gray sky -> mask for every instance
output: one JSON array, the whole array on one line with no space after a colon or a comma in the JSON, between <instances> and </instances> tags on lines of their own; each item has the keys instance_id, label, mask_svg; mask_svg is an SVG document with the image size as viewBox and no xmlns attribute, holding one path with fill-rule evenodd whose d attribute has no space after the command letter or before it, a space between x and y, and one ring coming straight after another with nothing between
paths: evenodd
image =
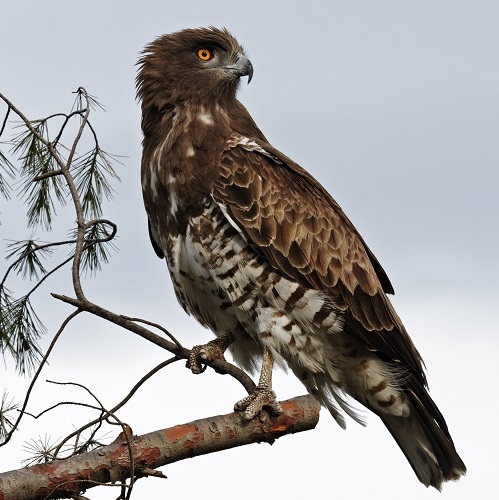
<instances>
[{"instance_id":1,"label":"gray sky","mask_svg":"<svg viewBox=\"0 0 499 500\"><path fill-rule=\"evenodd\" d=\"M245 47L255 69L253 82L241 89L240 97L272 144L314 174L344 208L388 273L397 293L393 301L427 364L431 393L448 421L455 443L470 472L459 483L446 485L441 495L420 485L397 446L374 415L365 430L352 421L344 433L323 410L318 430L278 440L273 446L256 445L186 461L164 468L167 481L152 478L138 482L136 498L156 498L160 495L253 499L260 490L296 499L304 496L399 499L489 497L497 488L494 478L499 440L495 422L499 409L497 394L497 322L499 265L497 258L499 90L499 4L493 0L304 2L164 1L87 1L9 2L2 6L0 40L1 91L32 118L70 109L73 91L82 84L106 106L107 113L96 113L92 120L105 150L124 156L117 196L105 214L119 224L119 252L99 276L86 282L87 297L118 312L160 322L189 346L210 339L210 334L183 313L175 300L164 263L156 258L149 244L139 182L140 144L140 114L134 95L135 62L142 47L158 35L188 27L214 25L227 27ZM87 316L76 321L63 336L29 406L34 413L60 400L86 400L79 390L46 385L45 379L85 383L110 407L125 395L130 386L165 356L159 349ZM158 374L119 415L138 434L204 417L228 412L244 392L234 381L208 372L195 378L178 364ZM13 444L0 450L0 470L16 469L27 454L20 449L24 441L48 434L58 438L92 417L67 407L37 421L25 419ZM43 317L50 329L45 346L69 309L46 298L50 291L70 293L69 273L62 274L37 294ZM1 204L0 239L26 238L18 205ZM282 400L305 392L292 376L276 374L275 390ZM2 367L1 382L20 397L25 384ZM93 500L116 498L117 491L105 487L88 493ZM248 482L257 480L262 486L250 487Z\"/></svg>"}]
</instances>

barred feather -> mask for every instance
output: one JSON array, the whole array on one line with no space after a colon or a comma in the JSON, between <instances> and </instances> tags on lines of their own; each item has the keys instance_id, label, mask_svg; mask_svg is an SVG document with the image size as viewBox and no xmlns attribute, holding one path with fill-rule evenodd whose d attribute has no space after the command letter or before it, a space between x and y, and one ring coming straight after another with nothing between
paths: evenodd
<instances>
[{"instance_id":1,"label":"barred feather","mask_svg":"<svg viewBox=\"0 0 499 500\"><path fill-rule=\"evenodd\" d=\"M453 444L444 419L427 392L422 360L387 296L394 289L382 267L338 204L309 173L270 145L236 95L240 76L252 74L252 67L238 42L226 30L208 29L187 30L160 37L147 46L138 65L137 92L142 104L143 155L142 164L142 185L151 238L156 254L166 259L177 297L185 310L218 335L232 333L236 340L231 347L236 362L249 371L254 371L266 347L280 364L288 366L342 427L346 426L343 412L363 424L365 419L354 403L362 404L380 417L394 437L423 485L440 488L443 481L457 479L467 471ZM208 49L212 58L200 61L196 54L198 48Z\"/></svg>"}]
</instances>

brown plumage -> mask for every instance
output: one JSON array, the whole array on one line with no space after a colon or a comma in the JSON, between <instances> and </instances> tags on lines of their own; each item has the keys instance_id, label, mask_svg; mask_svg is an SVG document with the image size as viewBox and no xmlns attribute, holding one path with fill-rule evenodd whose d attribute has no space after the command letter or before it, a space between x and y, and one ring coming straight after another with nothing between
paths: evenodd
<instances>
[{"instance_id":1,"label":"brown plumage","mask_svg":"<svg viewBox=\"0 0 499 500\"><path fill-rule=\"evenodd\" d=\"M263 355L260 381L256 393L236 404L246 418L252 418L264 405L279 413L280 408L271 389L272 360L287 365L343 426L342 410L360 421L347 396L369 408L381 418L398 443L422 483L439 488L444 480L457 479L467 471L454 446L444 419L427 392L421 358L386 295L394 291L382 267L337 203L309 173L270 145L236 95L240 76L252 77L253 68L237 41L226 31L213 28L186 30L158 38L144 49L137 80L138 96L142 103L143 154L142 165L143 192L153 246L159 257L165 256L178 299L185 309L216 334L219 339L195 348L188 366L197 374L201 360L221 354L229 346L238 364L251 371Z\"/></svg>"}]
</instances>

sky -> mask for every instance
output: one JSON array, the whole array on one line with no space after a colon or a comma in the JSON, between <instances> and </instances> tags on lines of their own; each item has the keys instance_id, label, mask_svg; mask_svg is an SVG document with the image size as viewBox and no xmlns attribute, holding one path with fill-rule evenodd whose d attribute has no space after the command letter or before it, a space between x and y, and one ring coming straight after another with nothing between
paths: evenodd
<instances>
[{"instance_id":1,"label":"sky","mask_svg":"<svg viewBox=\"0 0 499 500\"><path fill-rule=\"evenodd\" d=\"M134 91L135 64L142 47L157 36L186 27L226 26L244 46L254 67L253 81L242 87L239 96L271 143L312 173L339 202L386 270L397 292L392 301L426 362L431 394L445 416L457 448L469 469L462 481L445 485L442 494L422 487L395 443L376 417L371 415L366 429L351 421L343 432L324 410L316 430L280 439L273 445L253 445L180 462L162 469L168 480L151 478L137 482L135 498L181 497L194 494L208 498L249 500L265 491L265 496L340 498L426 499L459 500L490 497L497 488L495 478L499 447L497 381L498 232L499 4L491 0L349 1L268 2L198 1L45 1L3 2L0 38L0 90L32 119L70 109L75 88L83 86L107 108L91 117L104 150L122 156L115 200L105 205L105 216L118 223L118 251L100 274L83 282L88 298L114 311L160 323L189 347L210 340L212 335L184 313L175 299L164 262L157 259L149 243L139 180L141 146L140 113ZM28 410L36 413L58 401L90 401L80 388L51 385L44 380L79 382L90 388L109 408L122 398L137 380L166 357L163 352L142 340L87 315L74 321L61 338L35 390ZM139 434L230 411L245 392L235 381L209 371L194 377L179 363L158 373L118 415ZM11 445L0 449L0 471L16 469L28 455L24 444L47 435L57 439L94 417L78 408L64 406L37 420L26 417ZM41 344L45 349L70 308L55 302L48 293L71 293L70 275L66 269L38 292L34 302L49 330ZM2 253L6 240L31 236L24 223L22 204L0 202ZM0 367L0 383L20 400L29 380L17 377L8 359ZM303 394L305 389L290 375L276 371L274 386L280 400ZM118 492L105 487L88 490L91 500L115 499ZM36 233L35 238L50 239L48 234Z\"/></svg>"}]
</instances>

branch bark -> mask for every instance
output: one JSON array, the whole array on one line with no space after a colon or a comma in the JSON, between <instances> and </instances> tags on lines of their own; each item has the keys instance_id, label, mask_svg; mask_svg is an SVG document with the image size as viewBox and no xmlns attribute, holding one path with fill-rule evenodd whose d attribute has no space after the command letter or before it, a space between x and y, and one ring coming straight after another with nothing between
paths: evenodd
<instances>
[{"instance_id":1,"label":"branch bark","mask_svg":"<svg viewBox=\"0 0 499 500\"><path fill-rule=\"evenodd\" d=\"M314 429L318 421L320 406L313 396L307 395L280 402L285 412L278 417L273 418L264 413L249 422L244 422L239 413L210 417L140 436L120 436L112 444L66 459L33 466L0 474L0 500L31 500L63 498L74 498L87 489L98 485L117 482L122 483L130 477L132 468L137 477L152 475L162 476L160 472L153 469L181 460L257 442L267 442L271 444L278 438L284 435ZM130 462L130 455L133 455L133 468Z\"/></svg>"}]
</instances>

